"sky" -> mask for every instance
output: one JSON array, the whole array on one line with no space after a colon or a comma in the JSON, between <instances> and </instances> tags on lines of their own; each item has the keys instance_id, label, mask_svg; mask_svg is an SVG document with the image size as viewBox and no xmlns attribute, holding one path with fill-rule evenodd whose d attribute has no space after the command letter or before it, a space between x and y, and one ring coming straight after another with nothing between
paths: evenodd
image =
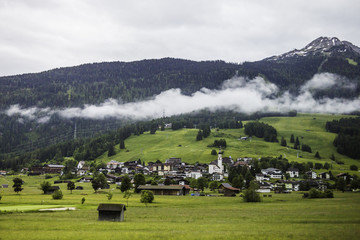
<instances>
[{"instance_id":1,"label":"sky","mask_svg":"<svg viewBox=\"0 0 360 240\"><path fill-rule=\"evenodd\" d=\"M72 66L88 63L110 61L130 61L168 57L181 58L199 61L204 60L221 60L238 63L246 61L254 61L303 47L320 36L337 37L341 40L347 40L360 47L360 33L359 29L360 15L360 1L354 0L240 0L99 0L0 0L0 76L38 72L60 67Z\"/></svg>"}]
</instances>

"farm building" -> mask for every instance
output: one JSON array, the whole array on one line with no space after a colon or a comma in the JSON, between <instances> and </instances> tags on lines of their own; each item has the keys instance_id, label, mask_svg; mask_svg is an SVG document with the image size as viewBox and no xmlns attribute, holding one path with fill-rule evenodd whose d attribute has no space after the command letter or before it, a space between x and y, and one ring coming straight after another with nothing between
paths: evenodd
<instances>
[{"instance_id":1,"label":"farm building","mask_svg":"<svg viewBox=\"0 0 360 240\"><path fill-rule=\"evenodd\" d=\"M185 195L190 192L189 191L186 186L182 185L141 185L137 188L140 190L149 190L153 192L155 196L156 195L175 195L179 196L181 195Z\"/></svg>"},{"instance_id":2,"label":"farm building","mask_svg":"<svg viewBox=\"0 0 360 240\"><path fill-rule=\"evenodd\" d=\"M219 187L218 189L219 193L223 193L225 197L226 196L235 196L237 192L238 194L240 191L240 189L232 187L230 184L226 183L222 183Z\"/></svg>"},{"instance_id":3,"label":"farm building","mask_svg":"<svg viewBox=\"0 0 360 240\"><path fill-rule=\"evenodd\" d=\"M103 221L124 221L124 211L126 211L126 208L124 204L108 204L100 203L97 209L99 215L98 220Z\"/></svg>"}]
</instances>

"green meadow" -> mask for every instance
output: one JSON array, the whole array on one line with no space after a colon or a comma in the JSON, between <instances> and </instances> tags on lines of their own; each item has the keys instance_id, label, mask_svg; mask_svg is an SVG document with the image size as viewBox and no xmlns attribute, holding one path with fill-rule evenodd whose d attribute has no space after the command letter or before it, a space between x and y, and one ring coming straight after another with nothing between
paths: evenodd
<instances>
[{"instance_id":1,"label":"green meadow","mask_svg":"<svg viewBox=\"0 0 360 240\"><path fill-rule=\"evenodd\" d=\"M253 137L251 141L242 141L238 140L241 136L245 136L244 129L222 129L218 130L214 129L209 137L201 141L195 141L198 129L190 129L157 131L153 136L148 131L139 136L132 136L125 141L126 150L121 150L116 146L116 155L108 157L106 152L96 160L107 162L111 160L115 160L123 162L127 161L140 159L146 162L160 160L163 162L170 157L181 157L183 162L192 163L198 162L203 163L209 163L218 157L211 155L212 148L207 146L213 143L215 139L225 138L228 146L225 150L224 156L230 156L234 159L241 157L251 157L256 158L268 156L273 157L278 157L281 155L290 161L305 162L312 161L322 163L328 162L332 166L332 170L335 174L346 171L352 174L358 174L358 172L349 171L350 165L355 164L360 168L359 160L358 161L337 153L336 149L332 144L337 134L326 132L325 127L326 122L344 117L350 117L352 116L309 114L298 114L298 117L270 117L259 120L275 127L278 132L278 138L280 142L282 135L286 139L288 147L283 147L278 143L270 143L258 138ZM301 144L308 144L312 149L312 153L303 152L292 149L293 144L289 142L291 134L299 138ZM331 154L334 154L335 158L346 163L340 166L330 159ZM321 159L313 157L317 151L320 153Z\"/></svg>"},{"instance_id":2,"label":"green meadow","mask_svg":"<svg viewBox=\"0 0 360 240\"><path fill-rule=\"evenodd\" d=\"M38 187L44 176L36 177L19 176L25 181L24 190L18 195L14 193L12 188L1 189L2 197L0 204L0 239L130 239L357 239L360 233L360 194L335 192L335 199L303 199L301 192L294 192L290 194L272 194L271 198L263 197L261 203L244 203L241 197L226 197L160 196L155 196L155 202L146 206L140 202L139 194L133 194L129 199L124 222L114 222L98 221L97 207L99 203L127 203L122 194L113 184L109 190L95 194L88 183L76 184L85 187L82 191L74 190L72 194L66 188L66 184L59 184L65 196L62 200L52 200L51 195L43 195ZM78 209L74 211L40 212L36 209L54 207L74 206ZM11 181L13 177L0 177L1 184ZM106 196L107 191L112 191L114 195L110 202ZM84 204L79 203L84 196L86 200ZM26 205L28 209L21 209Z\"/></svg>"}]
</instances>

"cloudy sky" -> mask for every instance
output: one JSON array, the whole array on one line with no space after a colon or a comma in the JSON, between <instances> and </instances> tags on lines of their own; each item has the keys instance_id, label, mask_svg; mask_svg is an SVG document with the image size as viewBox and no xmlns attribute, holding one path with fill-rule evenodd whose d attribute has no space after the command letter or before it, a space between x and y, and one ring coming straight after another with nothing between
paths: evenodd
<instances>
[{"instance_id":1,"label":"cloudy sky","mask_svg":"<svg viewBox=\"0 0 360 240\"><path fill-rule=\"evenodd\" d=\"M360 15L360 1L356 0L245 0L102 0L0 0L0 76L42 71L58 67L71 66L86 63L108 61L129 61L154 58L171 57L199 60L211 60L220 59L231 62L253 61L280 54L296 48L300 49L319 36L334 36L360 46L360 33L359 29Z\"/></svg>"}]
</instances>

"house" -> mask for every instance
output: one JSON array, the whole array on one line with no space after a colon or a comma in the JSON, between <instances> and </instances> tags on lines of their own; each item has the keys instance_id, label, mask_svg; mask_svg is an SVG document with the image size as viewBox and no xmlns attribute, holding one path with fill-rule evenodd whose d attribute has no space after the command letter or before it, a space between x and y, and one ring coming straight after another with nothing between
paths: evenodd
<instances>
[{"instance_id":1,"label":"house","mask_svg":"<svg viewBox=\"0 0 360 240\"><path fill-rule=\"evenodd\" d=\"M77 169L81 169L85 166L86 162L84 161L79 161L78 166L77 164Z\"/></svg>"},{"instance_id":2,"label":"house","mask_svg":"<svg viewBox=\"0 0 360 240\"><path fill-rule=\"evenodd\" d=\"M7 184L2 184L2 188L8 188L9 185Z\"/></svg>"},{"instance_id":3,"label":"house","mask_svg":"<svg viewBox=\"0 0 360 240\"><path fill-rule=\"evenodd\" d=\"M342 179L346 180L351 176L347 173L341 173L335 176L338 178L344 178Z\"/></svg>"},{"instance_id":4,"label":"house","mask_svg":"<svg viewBox=\"0 0 360 240\"><path fill-rule=\"evenodd\" d=\"M256 181L260 181L258 182L264 181L264 175L262 174L256 174Z\"/></svg>"},{"instance_id":5,"label":"house","mask_svg":"<svg viewBox=\"0 0 360 240\"><path fill-rule=\"evenodd\" d=\"M330 178L330 174L327 172L322 172L318 174L318 178L321 179L329 180Z\"/></svg>"},{"instance_id":6,"label":"house","mask_svg":"<svg viewBox=\"0 0 360 240\"><path fill-rule=\"evenodd\" d=\"M266 169L261 169L261 173L266 176L269 176L271 178L281 179L282 177L282 171L278 169L274 168L268 168Z\"/></svg>"},{"instance_id":7,"label":"house","mask_svg":"<svg viewBox=\"0 0 360 240\"><path fill-rule=\"evenodd\" d=\"M182 195L186 195L186 193L188 193L187 187L186 187L183 185L140 185L138 188L138 190L149 190L153 192L155 196L156 195L175 195L179 196Z\"/></svg>"},{"instance_id":8,"label":"house","mask_svg":"<svg viewBox=\"0 0 360 240\"><path fill-rule=\"evenodd\" d=\"M91 177L84 177L80 179L79 182L84 183L88 182L92 182L93 178Z\"/></svg>"},{"instance_id":9,"label":"house","mask_svg":"<svg viewBox=\"0 0 360 240\"><path fill-rule=\"evenodd\" d=\"M191 171L186 173L186 177L197 179L201 177L202 177L202 173L199 171Z\"/></svg>"},{"instance_id":10,"label":"house","mask_svg":"<svg viewBox=\"0 0 360 240\"><path fill-rule=\"evenodd\" d=\"M219 193L223 193L225 197L226 196L236 196L236 194L240 192L240 189L232 187L229 183L222 183L218 188Z\"/></svg>"},{"instance_id":11,"label":"house","mask_svg":"<svg viewBox=\"0 0 360 240\"><path fill-rule=\"evenodd\" d=\"M317 177L317 176L316 172L312 171L309 171L305 173L308 177L310 179L316 179Z\"/></svg>"},{"instance_id":12,"label":"house","mask_svg":"<svg viewBox=\"0 0 360 240\"><path fill-rule=\"evenodd\" d=\"M98 220L103 221L124 221L124 213L126 210L126 206L123 204L108 204L100 203L97 209L98 211Z\"/></svg>"},{"instance_id":13,"label":"house","mask_svg":"<svg viewBox=\"0 0 360 240\"><path fill-rule=\"evenodd\" d=\"M170 158L164 161L166 162L164 163L176 165L181 165L182 163L181 158Z\"/></svg>"},{"instance_id":14,"label":"house","mask_svg":"<svg viewBox=\"0 0 360 240\"><path fill-rule=\"evenodd\" d=\"M258 182L259 188L257 191L258 192L265 193L269 193L271 191L272 187L271 183L265 182Z\"/></svg>"},{"instance_id":15,"label":"house","mask_svg":"<svg viewBox=\"0 0 360 240\"><path fill-rule=\"evenodd\" d=\"M290 168L285 172L290 175L291 178L296 178L294 177L298 178L299 176L299 169L295 168Z\"/></svg>"}]
</instances>

